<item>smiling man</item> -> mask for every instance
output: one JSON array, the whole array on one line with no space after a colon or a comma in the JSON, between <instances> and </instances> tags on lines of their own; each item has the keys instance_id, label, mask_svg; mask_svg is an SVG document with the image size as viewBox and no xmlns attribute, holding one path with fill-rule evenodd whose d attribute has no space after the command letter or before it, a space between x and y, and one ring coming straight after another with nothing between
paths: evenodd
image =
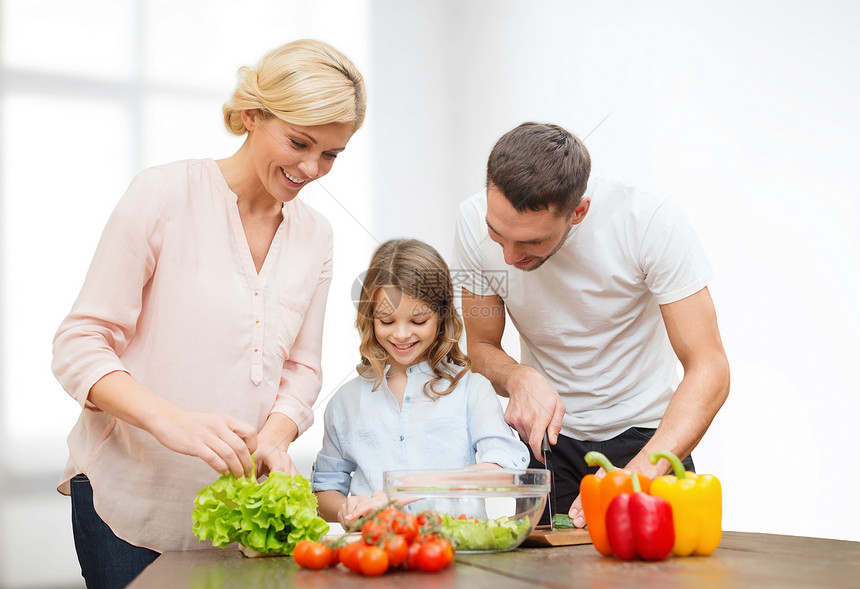
<instances>
[{"instance_id":1,"label":"smiling man","mask_svg":"<svg viewBox=\"0 0 860 589\"><path fill-rule=\"evenodd\" d=\"M729 392L729 369L707 285L714 273L694 232L675 203L665 195L618 178L590 177L590 157L582 141L557 125L524 123L499 138L488 159L486 189L461 204L452 270L462 287L462 306L473 369L489 378L499 395L510 398L504 417L531 449L533 466L539 466L540 446L545 431L553 444L558 510L567 510L579 528L585 524L578 495L580 478L596 469L586 466L583 456L592 449L604 453L614 464L654 477L669 472L665 460L652 466L647 453L666 449L685 459L686 467L694 469L690 453L702 438ZM506 310L521 336L521 358L519 363L502 349ZM683 379L678 376L678 362L683 366ZM508 270L503 281L498 273Z\"/></svg>"}]
</instances>

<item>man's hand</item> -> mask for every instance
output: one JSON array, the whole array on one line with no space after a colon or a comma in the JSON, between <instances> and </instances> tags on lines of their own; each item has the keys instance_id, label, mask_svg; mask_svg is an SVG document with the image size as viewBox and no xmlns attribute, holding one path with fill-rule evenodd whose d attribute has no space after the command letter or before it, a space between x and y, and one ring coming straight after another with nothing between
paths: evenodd
<instances>
[{"instance_id":1,"label":"man's hand","mask_svg":"<svg viewBox=\"0 0 860 589\"><path fill-rule=\"evenodd\" d=\"M667 467L668 461L663 460L656 465L652 465L648 459L649 451L642 449L633 460L624 467L624 471L630 473L635 472L652 480L667 473L670 467ZM575 527L580 528L584 527L587 523L582 506L581 494L574 499L568 514L573 521ZM595 474L598 479L602 479L607 472L601 467Z\"/></svg>"},{"instance_id":2,"label":"man's hand","mask_svg":"<svg viewBox=\"0 0 860 589\"><path fill-rule=\"evenodd\" d=\"M505 414L505 421L517 431L521 439L528 443L535 457L542 461L541 446L545 431L548 435L551 444L555 444L562 425L565 408L558 393L537 370L529 366L519 364L508 367L510 373L505 387L509 396L509 402Z\"/></svg>"},{"instance_id":3,"label":"man's hand","mask_svg":"<svg viewBox=\"0 0 860 589\"><path fill-rule=\"evenodd\" d=\"M573 520L573 523L576 528L584 528L587 522L585 516L582 506L581 494L576 497L571 506L568 513L569 517ZM602 467L594 474L597 478L601 479L605 476L606 472Z\"/></svg>"}]
</instances>

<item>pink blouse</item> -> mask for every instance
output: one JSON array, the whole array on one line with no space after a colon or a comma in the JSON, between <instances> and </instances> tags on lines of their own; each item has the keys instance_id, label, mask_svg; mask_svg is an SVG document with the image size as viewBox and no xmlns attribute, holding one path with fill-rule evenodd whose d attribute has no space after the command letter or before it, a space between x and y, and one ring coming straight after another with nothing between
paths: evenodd
<instances>
[{"instance_id":1,"label":"pink blouse","mask_svg":"<svg viewBox=\"0 0 860 589\"><path fill-rule=\"evenodd\" d=\"M145 386L186 410L230 414L261 428L272 411L286 414L303 433L313 422L312 406L322 386L320 361L324 313L332 269L332 230L324 216L297 199L284 205L282 220L259 275L254 265L240 219L237 201L213 159L182 161L145 170L135 178L108 221L79 296L54 338L53 372L64 388L84 408L68 439L70 457L57 490L68 495L70 477L84 472L93 484L95 510L121 539L158 551L204 548L192 533L191 513L196 492L219 477L203 460L169 451L147 433L96 409L86 400L90 387L103 376L117 370L126 371Z\"/></svg>"}]
</instances>

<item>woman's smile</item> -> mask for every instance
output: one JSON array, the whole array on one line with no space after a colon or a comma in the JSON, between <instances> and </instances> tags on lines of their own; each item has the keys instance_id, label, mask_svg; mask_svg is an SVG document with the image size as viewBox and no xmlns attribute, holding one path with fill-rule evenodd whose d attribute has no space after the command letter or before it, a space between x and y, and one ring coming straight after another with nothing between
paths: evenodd
<instances>
[{"instance_id":1,"label":"woman's smile","mask_svg":"<svg viewBox=\"0 0 860 589\"><path fill-rule=\"evenodd\" d=\"M295 187L301 187L308 179L300 179L291 175L282 167L280 169L288 184Z\"/></svg>"}]
</instances>

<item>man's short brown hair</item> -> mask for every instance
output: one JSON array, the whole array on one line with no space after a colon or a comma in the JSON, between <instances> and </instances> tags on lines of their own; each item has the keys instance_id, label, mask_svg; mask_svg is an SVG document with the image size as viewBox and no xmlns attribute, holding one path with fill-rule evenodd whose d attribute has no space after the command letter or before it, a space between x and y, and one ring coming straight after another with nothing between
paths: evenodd
<instances>
[{"instance_id":1,"label":"man's short brown hair","mask_svg":"<svg viewBox=\"0 0 860 589\"><path fill-rule=\"evenodd\" d=\"M492 150L487 162L487 184L492 184L499 189L518 212L549 210L557 215L569 216L579 204L585 191L590 173L590 156L584 144L575 136L558 125L526 122L508 132L499 139Z\"/></svg>"}]
</instances>

